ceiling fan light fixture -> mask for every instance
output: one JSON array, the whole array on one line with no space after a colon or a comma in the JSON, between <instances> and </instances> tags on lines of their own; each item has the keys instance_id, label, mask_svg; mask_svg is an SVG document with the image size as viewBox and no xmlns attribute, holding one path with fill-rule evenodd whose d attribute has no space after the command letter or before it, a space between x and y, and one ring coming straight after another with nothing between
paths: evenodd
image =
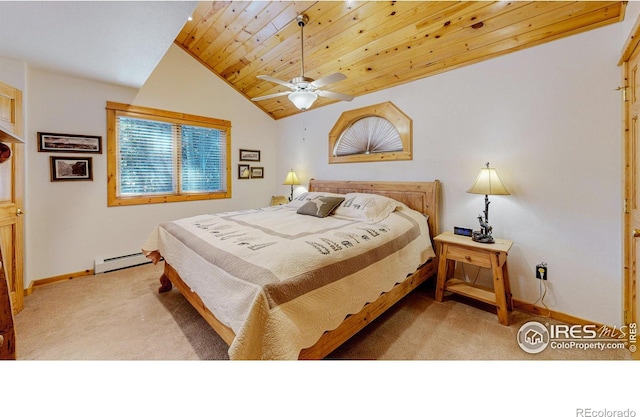
<instances>
[{"instance_id":1,"label":"ceiling fan light fixture","mask_svg":"<svg viewBox=\"0 0 640 417\"><path fill-rule=\"evenodd\" d=\"M306 15L297 15L296 20L301 29L300 38L301 47L300 70L300 76L294 78L287 82L267 75L258 75L257 78L284 86L289 88L293 92L279 92L251 98L252 101L268 100L285 95L288 95L289 100L295 105L297 109L304 111L310 108L319 96L335 100L351 101L353 97L346 94L337 93L319 89L322 87L346 79L346 76L340 73L335 73L316 80L304 76L304 26L309 20Z\"/></svg>"},{"instance_id":2,"label":"ceiling fan light fixture","mask_svg":"<svg viewBox=\"0 0 640 417\"><path fill-rule=\"evenodd\" d=\"M298 109L302 110L306 110L311 107L317 98L317 94L313 92L309 91L296 91L289 94L288 98Z\"/></svg>"}]
</instances>

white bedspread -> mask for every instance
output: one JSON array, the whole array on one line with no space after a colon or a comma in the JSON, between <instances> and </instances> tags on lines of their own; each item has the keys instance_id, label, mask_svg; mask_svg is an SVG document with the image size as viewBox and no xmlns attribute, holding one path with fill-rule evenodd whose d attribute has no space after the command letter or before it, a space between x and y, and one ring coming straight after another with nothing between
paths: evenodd
<instances>
[{"instance_id":1,"label":"white bedspread","mask_svg":"<svg viewBox=\"0 0 640 417\"><path fill-rule=\"evenodd\" d=\"M297 214L295 209L283 206L197 216L161 224L153 231L143 246L144 253L158 251L219 320L233 330L236 336L229 349L230 359L297 359L301 350L314 344L325 331L335 329L348 314L354 314L413 272L435 254L431 246L426 218L421 214L403 205L382 222L370 224L333 217L319 218Z\"/></svg>"}]
</instances>

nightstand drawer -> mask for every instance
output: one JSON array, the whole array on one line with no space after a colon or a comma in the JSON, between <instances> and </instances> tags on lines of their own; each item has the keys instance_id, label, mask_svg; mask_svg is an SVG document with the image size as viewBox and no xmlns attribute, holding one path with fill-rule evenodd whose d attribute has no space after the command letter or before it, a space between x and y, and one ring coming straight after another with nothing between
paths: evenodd
<instances>
[{"instance_id":1,"label":"nightstand drawer","mask_svg":"<svg viewBox=\"0 0 640 417\"><path fill-rule=\"evenodd\" d=\"M448 245L446 259L458 261L486 268L491 268L491 261L489 253L482 253L477 250L469 249L463 247L452 245Z\"/></svg>"}]
</instances>

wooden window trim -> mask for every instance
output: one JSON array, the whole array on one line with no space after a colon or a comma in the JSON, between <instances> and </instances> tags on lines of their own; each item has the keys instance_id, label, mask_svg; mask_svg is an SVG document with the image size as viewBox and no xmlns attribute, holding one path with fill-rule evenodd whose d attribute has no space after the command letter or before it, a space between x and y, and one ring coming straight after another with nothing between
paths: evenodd
<instances>
[{"instance_id":1,"label":"wooden window trim","mask_svg":"<svg viewBox=\"0 0 640 417\"><path fill-rule=\"evenodd\" d=\"M112 102L107 102L107 206L120 206L205 200L231 198L231 121L163 110ZM224 130L227 136L226 147L226 192L202 193L170 194L147 196L122 197L117 195L117 183L118 179L117 166L116 116L128 116L126 115L172 123L180 123Z\"/></svg>"}]
</instances>

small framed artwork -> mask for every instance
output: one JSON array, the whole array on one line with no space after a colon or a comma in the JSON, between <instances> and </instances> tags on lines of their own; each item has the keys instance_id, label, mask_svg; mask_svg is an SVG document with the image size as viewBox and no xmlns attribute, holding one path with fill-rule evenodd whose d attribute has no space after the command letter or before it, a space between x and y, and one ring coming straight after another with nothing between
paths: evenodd
<instances>
[{"instance_id":1,"label":"small framed artwork","mask_svg":"<svg viewBox=\"0 0 640 417\"><path fill-rule=\"evenodd\" d=\"M258 162L260 161L261 153L259 150L252 150L240 149L240 153L239 158L240 161L249 161Z\"/></svg>"},{"instance_id":2,"label":"small framed artwork","mask_svg":"<svg viewBox=\"0 0 640 417\"><path fill-rule=\"evenodd\" d=\"M257 179L264 178L264 168L262 167L251 167L251 177L252 179L255 178Z\"/></svg>"},{"instance_id":3,"label":"small framed artwork","mask_svg":"<svg viewBox=\"0 0 640 417\"><path fill-rule=\"evenodd\" d=\"M81 135L38 132L38 152L61 152L92 153L102 153L102 136L97 136Z\"/></svg>"},{"instance_id":4,"label":"small framed artwork","mask_svg":"<svg viewBox=\"0 0 640 417\"><path fill-rule=\"evenodd\" d=\"M243 164L239 164L238 167L238 179L250 179L251 175L250 166L248 165Z\"/></svg>"},{"instance_id":5,"label":"small framed artwork","mask_svg":"<svg viewBox=\"0 0 640 417\"><path fill-rule=\"evenodd\" d=\"M92 168L92 157L58 157L50 156L51 172L51 181L93 181Z\"/></svg>"}]
</instances>

